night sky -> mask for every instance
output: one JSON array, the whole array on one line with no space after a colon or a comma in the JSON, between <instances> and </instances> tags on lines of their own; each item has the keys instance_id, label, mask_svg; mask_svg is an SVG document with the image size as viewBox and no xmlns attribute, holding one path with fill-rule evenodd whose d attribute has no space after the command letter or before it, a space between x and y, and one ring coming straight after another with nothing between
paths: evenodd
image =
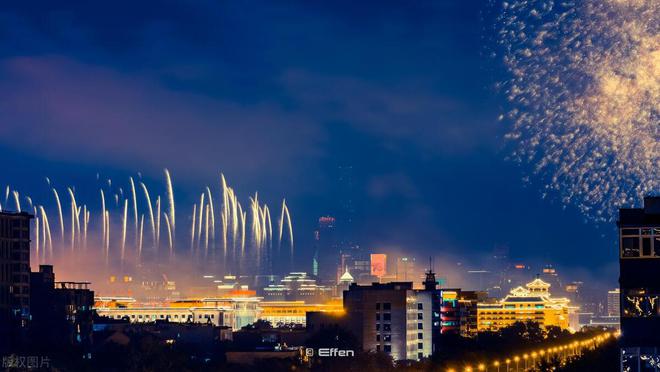
<instances>
[{"instance_id":1,"label":"night sky","mask_svg":"<svg viewBox=\"0 0 660 372\"><path fill-rule=\"evenodd\" d=\"M485 1L356 2L352 1L249 2L217 1L174 2L120 1L100 3L83 1L2 4L0 10L0 185L9 184L27 194L48 196L45 175L61 186L76 185L78 193L97 197L96 174L124 183L138 172L153 183L162 182L162 169L171 169L178 201L190 206L206 184L218 185L221 170L244 199L257 189L262 198L275 204L284 196L290 206L302 266L310 256L313 230L318 216L337 213L342 186L338 182L340 166L353 166L354 239L367 249L397 249L447 260L481 261L497 247L508 247L511 256L525 262L550 263L572 273L574 279L590 279L594 274L611 286L616 282L616 237L613 224L595 224L570 205L564 206L553 193L542 199L544 179L534 176L532 166L507 160L515 145L504 139L509 123L497 121L507 102L493 87L504 72L501 62L491 56L493 32L491 9Z\"/></svg>"}]
</instances>

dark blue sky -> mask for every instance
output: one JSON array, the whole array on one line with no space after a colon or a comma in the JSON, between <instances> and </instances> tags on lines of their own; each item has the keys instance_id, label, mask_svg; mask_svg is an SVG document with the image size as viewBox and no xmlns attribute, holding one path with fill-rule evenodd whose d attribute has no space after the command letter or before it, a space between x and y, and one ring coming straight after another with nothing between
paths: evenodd
<instances>
[{"instance_id":1,"label":"dark blue sky","mask_svg":"<svg viewBox=\"0 0 660 372\"><path fill-rule=\"evenodd\" d=\"M505 160L514 145L503 140L508 124L496 121L505 102L492 87L503 71L497 60L488 57L493 35L487 2L471 1L371 2L225 2L45 1L38 5L21 2L0 5L0 157L3 161L0 184L9 184L31 195L46 191L42 177L49 176L61 185L77 185L78 192L96 196L96 172L124 181L138 170L154 182L161 182L163 167L171 168L180 202L190 201L209 183L217 184L218 172L223 171L245 200L254 189L274 204L283 196L290 202L299 249L307 252L317 216L336 212L338 201L337 166L354 166L355 237L361 245L372 249L393 248L441 257L448 251L477 261L498 246L508 246L512 257L553 263L585 276L606 274L608 284L616 282L616 246L613 226L589 223L574 207L541 197L543 181L532 176L531 184L521 181L533 169Z\"/></svg>"}]
</instances>

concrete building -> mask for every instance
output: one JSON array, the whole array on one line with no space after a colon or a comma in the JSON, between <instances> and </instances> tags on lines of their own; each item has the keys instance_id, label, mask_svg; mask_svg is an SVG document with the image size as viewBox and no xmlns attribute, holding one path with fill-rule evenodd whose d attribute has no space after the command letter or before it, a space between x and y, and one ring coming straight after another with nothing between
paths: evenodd
<instances>
[{"instance_id":1,"label":"concrete building","mask_svg":"<svg viewBox=\"0 0 660 372\"><path fill-rule=\"evenodd\" d=\"M646 367L648 360L660 360L660 275L660 206L660 197L645 197L643 208L630 208L620 209L618 222L619 234L620 273L619 282L621 300L621 370L640 371L653 370Z\"/></svg>"},{"instance_id":2,"label":"concrete building","mask_svg":"<svg viewBox=\"0 0 660 372\"><path fill-rule=\"evenodd\" d=\"M616 288L616 289L608 291L607 298L607 316L620 316L620 295L621 297L620 289Z\"/></svg>"},{"instance_id":3,"label":"concrete building","mask_svg":"<svg viewBox=\"0 0 660 372\"><path fill-rule=\"evenodd\" d=\"M6 349L13 339L14 343L17 337L24 337L27 329L30 317L30 221L34 216L24 213L0 212L0 330L0 350Z\"/></svg>"},{"instance_id":4,"label":"concrete building","mask_svg":"<svg viewBox=\"0 0 660 372\"><path fill-rule=\"evenodd\" d=\"M533 321L539 323L542 327L557 326L563 329L569 329L569 311L574 311L569 306L570 299L564 298L553 298L549 291L550 285L538 278L528 283L523 287L516 287L503 299L496 303L479 303L477 308L478 326L478 331L497 331L519 321Z\"/></svg>"},{"instance_id":5,"label":"concrete building","mask_svg":"<svg viewBox=\"0 0 660 372\"><path fill-rule=\"evenodd\" d=\"M385 284L375 283L369 286L364 286L353 284L344 294L344 307L348 329L353 332L361 344L364 351L380 351L390 354L394 360L417 360L432 355L432 297L430 292L412 290L411 282L393 282Z\"/></svg>"},{"instance_id":6,"label":"concrete building","mask_svg":"<svg viewBox=\"0 0 660 372\"><path fill-rule=\"evenodd\" d=\"M279 284L271 284L263 288L264 298L267 301L303 301L307 303L325 303L333 297L334 287L337 283L336 282L331 286L318 285L317 280L310 276L305 272L291 272L282 279Z\"/></svg>"},{"instance_id":7,"label":"concrete building","mask_svg":"<svg viewBox=\"0 0 660 372\"><path fill-rule=\"evenodd\" d=\"M52 265L40 265L38 272L31 273L30 280L31 294L30 298L31 308L31 319L30 331L32 336L31 343L44 345L51 349L67 346L75 346L85 350L90 350L92 343L94 292L88 288L90 283L86 282L56 282Z\"/></svg>"},{"instance_id":8,"label":"concrete building","mask_svg":"<svg viewBox=\"0 0 660 372\"><path fill-rule=\"evenodd\" d=\"M309 312L331 312L340 315L344 313L342 303L338 301L332 301L326 304L307 304L303 301L275 301L271 302L261 302L259 306L260 310L258 319L269 321L274 328L280 325L297 325L306 326L306 314Z\"/></svg>"}]
</instances>

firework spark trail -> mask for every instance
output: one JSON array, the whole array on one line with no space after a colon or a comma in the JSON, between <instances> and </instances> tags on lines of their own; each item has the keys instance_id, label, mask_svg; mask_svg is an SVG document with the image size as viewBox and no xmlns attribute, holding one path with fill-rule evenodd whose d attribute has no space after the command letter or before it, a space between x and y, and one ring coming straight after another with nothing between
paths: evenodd
<instances>
[{"instance_id":1,"label":"firework spark trail","mask_svg":"<svg viewBox=\"0 0 660 372\"><path fill-rule=\"evenodd\" d=\"M170 261L172 260L174 256L173 243L173 236L172 227L169 218L167 214L164 214L164 217L166 225L168 236L168 245L169 249L168 251L169 253L168 257Z\"/></svg>"},{"instance_id":2,"label":"firework spark trail","mask_svg":"<svg viewBox=\"0 0 660 372\"><path fill-rule=\"evenodd\" d=\"M138 251L138 260L140 261L142 257L143 236L144 228L144 214L142 214L140 218L139 233L138 243L137 247Z\"/></svg>"},{"instance_id":3,"label":"firework spark trail","mask_svg":"<svg viewBox=\"0 0 660 372\"><path fill-rule=\"evenodd\" d=\"M210 219L211 225L210 229L211 233L211 241L213 252L215 248L215 216L213 200L211 191L209 187L207 186L206 188L208 201L210 209Z\"/></svg>"},{"instance_id":4,"label":"firework spark trail","mask_svg":"<svg viewBox=\"0 0 660 372\"><path fill-rule=\"evenodd\" d=\"M134 181L132 177L129 178L131 187L132 199L133 209L134 225L135 245L137 248L138 242L138 232L139 234L138 227L138 210L137 201L136 190Z\"/></svg>"},{"instance_id":5,"label":"firework spark trail","mask_svg":"<svg viewBox=\"0 0 660 372\"><path fill-rule=\"evenodd\" d=\"M102 230L102 246L105 246L106 230L106 225L105 221L106 215L106 210L105 195L103 189L100 189L101 201L101 210Z\"/></svg>"},{"instance_id":6,"label":"firework spark trail","mask_svg":"<svg viewBox=\"0 0 660 372\"><path fill-rule=\"evenodd\" d=\"M76 258L96 256L100 261L104 261L109 271L116 262L121 271L127 269L126 264L143 265L144 227L145 217L151 220L153 242L159 242L160 217L165 218L169 261L174 262L176 241L170 211L161 212L161 197L156 198L156 211L152 205L149 190L143 182L138 181L144 193L146 202L138 206L136 180L127 176L130 189L115 186L116 193L103 187L99 189L100 197L100 218L97 225L90 217L94 212L76 194L76 187L66 187L70 202L70 231L66 230L61 201L57 189L51 187L60 222L60 240L56 248L58 256L53 255L53 243L46 208L33 202L36 228L33 237L36 241L35 256L38 262L59 258L60 247L66 247L62 254L74 254ZM243 208L237 194L221 175L223 189L222 204L218 210L222 231L222 247L215 245L215 207L212 189L206 185L199 195L200 201L193 208L190 236L191 252L204 265L211 268L215 262L216 250L223 249L225 259L217 262L230 272L237 273L255 272L260 273L273 268L269 261L275 258L273 251L273 223L269 206L259 200L258 192L249 198L250 207ZM290 225L290 217L284 202L283 215L279 217L282 222L279 227L280 245L285 237L283 231L286 218ZM114 198L122 197L115 214L106 197L109 192ZM100 229L100 239L88 240L89 230L96 228ZM9 196L20 203L19 190L9 190ZM130 235L135 234L135 255L131 255ZM116 217L117 229L110 227L115 221L112 217ZM289 235L292 239L292 229L289 225ZM154 260L159 260L160 255L156 254ZM158 245L154 244L158 254ZM217 258L222 254L217 251ZM137 231L134 227L137 220ZM139 218L135 218L136 210ZM64 233L70 234L64 238ZM108 179L108 186L112 184Z\"/></svg>"},{"instance_id":7,"label":"firework spark trail","mask_svg":"<svg viewBox=\"0 0 660 372\"><path fill-rule=\"evenodd\" d=\"M63 217L62 208L59 196L57 190L54 188L52 188L55 197L56 203L58 209L61 238L62 242L64 239L64 224Z\"/></svg>"},{"instance_id":8,"label":"firework spark trail","mask_svg":"<svg viewBox=\"0 0 660 372\"><path fill-rule=\"evenodd\" d=\"M40 244L40 220L36 213L36 208L35 210L35 219L34 217L35 223L35 237L36 257L38 263L42 262L41 261L40 256L40 248L39 250Z\"/></svg>"},{"instance_id":9,"label":"firework spark trail","mask_svg":"<svg viewBox=\"0 0 660 372\"><path fill-rule=\"evenodd\" d=\"M45 251L46 237L48 241L48 247L49 253L51 260L53 257L53 249L51 233L47 215L43 206L39 206L43 222L42 227L42 234L44 237L44 254L45 256Z\"/></svg>"},{"instance_id":10,"label":"firework spark trail","mask_svg":"<svg viewBox=\"0 0 660 372\"><path fill-rule=\"evenodd\" d=\"M110 234L110 220L109 211L105 210L104 220L104 224L105 226L104 230L106 234L104 238L105 246L105 256L106 266L110 265L109 264L109 256Z\"/></svg>"},{"instance_id":11,"label":"firework spark trail","mask_svg":"<svg viewBox=\"0 0 660 372\"><path fill-rule=\"evenodd\" d=\"M8 184L5 189L5 192L4 205L7 205L8 203L10 192L10 187Z\"/></svg>"},{"instance_id":12,"label":"firework spark trail","mask_svg":"<svg viewBox=\"0 0 660 372\"><path fill-rule=\"evenodd\" d=\"M553 1L514 1L504 3L498 21L499 39L504 61L512 77L500 85L513 107L505 117L513 122L513 129L507 137L519 143L519 149L512 154L515 160L535 164L535 171L547 180L547 192L560 193L563 203L575 203L588 216L601 221L612 220L619 205L633 204L647 194L657 193L660 187L660 105L660 3L656 0L588 0L557 4Z\"/></svg>"},{"instance_id":13,"label":"firework spark trail","mask_svg":"<svg viewBox=\"0 0 660 372\"><path fill-rule=\"evenodd\" d=\"M120 256L122 266L123 266L125 258L125 251L127 231L128 206L128 199L124 199L124 202L122 218L122 232Z\"/></svg>"},{"instance_id":14,"label":"firework spark trail","mask_svg":"<svg viewBox=\"0 0 660 372\"><path fill-rule=\"evenodd\" d=\"M67 190L71 199L71 251L75 250L76 229L77 223L76 225L78 214L78 209L75 197L73 190L69 187Z\"/></svg>"},{"instance_id":15,"label":"firework spark trail","mask_svg":"<svg viewBox=\"0 0 660 372\"><path fill-rule=\"evenodd\" d=\"M140 183L142 189L143 189L147 203L150 220L152 232L152 241L155 247L156 237L156 230L155 225L154 214L150 196L149 192L145 184L141 182Z\"/></svg>"},{"instance_id":16,"label":"firework spark trail","mask_svg":"<svg viewBox=\"0 0 660 372\"><path fill-rule=\"evenodd\" d=\"M23 210L21 210L20 197L18 191L14 191L12 192L14 199L16 208L19 213Z\"/></svg>"},{"instance_id":17,"label":"firework spark trail","mask_svg":"<svg viewBox=\"0 0 660 372\"><path fill-rule=\"evenodd\" d=\"M201 237L203 221L203 217L205 204L205 195L203 192L200 197L200 201L198 213L199 213L197 221L198 221L197 234L197 242L196 246L197 252L199 252L201 241Z\"/></svg>"},{"instance_id":18,"label":"firework spark trail","mask_svg":"<svg viewBox=\"0 0 660 372\"><path fill-rule=\"evenodd\" d=\"M156 221L155 232L156 236L155 245L156 251L159 251L160 247L160 240L161 212L161 200L160 195L158 195L156 201Z\"/></svg>"},{"instance_id":19,"label":"firework spark trail","mask_svg":"<svg viewBox=\"0 0 660 372\"><path fill-rule=\"evenodd\" d=\"M205 215L205 229L204 240L205 238L204 246L205 254L204 252L205 259L208 258L209 242L209 225L210 215L209 204L207 204L205 210L206 208Z\"/></svg>"},{"instance_id":20,"label":"firework spark trail","mask_svg":"<svg viewBox=\"0 0 660 372\"><path fill-rule=\"evenodd\" d=\"M173 191L172 182L170 173L168 169L164 170L166 176L167 186L168 195L170 220L172 235L173 237L177 236L175 234L176 229L175 228L176 224L175 213L174 192Z\"/></svg>"}]
</instances>

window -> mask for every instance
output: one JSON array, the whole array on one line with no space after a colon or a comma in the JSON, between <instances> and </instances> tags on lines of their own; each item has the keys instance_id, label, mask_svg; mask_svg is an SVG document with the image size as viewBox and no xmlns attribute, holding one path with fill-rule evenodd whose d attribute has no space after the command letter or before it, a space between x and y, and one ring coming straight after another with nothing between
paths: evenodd
<instances>
[{"instance_id":1,"label":"window","mask_svg":"<svg viewBox=\"0 0 660 372\"><path fill-rule=\"evenodd\" d=\"M639 238L635 237L625 237L621 239L622 257L639 257Z\"/></svg>"},{"instance_id":2,"label":"window","mask_svg":"<svg viewBox=\"0 0 660 372\"><path fill-rule=\"evenodd\" d=\"M418 333L418 339L421 339L419 340L423 339L423 333Z\"/></svg>"},{"instance_id":3,"label":"window","mask_svg":"<svg viewBox=\"0 0 660 372\"><path fill-rule=\"evenodd\" d=\"M386 321L391 321L391 315L390 313L386 313L384 314L383 315L383 320Z\"/></svg>"},{"instance_id":4,"label":"window","mask_svg":"<svg viewBox=\"0 0 660 372\"><path fill-rule=\"evenodd\" d=\"M418 328L417 326L418 330L422 330L423 328L423 323L418 323Z\"/></svg>"},{"instance_id":5,"label":"window","mask_svg":"<svg viewBox=\"0 0 660 372\"><path fill-rule=\"evenodd\" d=\"M376 342L380 342L381 337L380 337L379 333L377 336L376 334Z\"/></svg>"},{"instance_id":6,"label":"window","mask_svg":"<svg viewBox=\"0 0 660 372\"><path fill-rule=\"evenodd\" d=\"M418 353L418 359L422 359L423 357L423 353L419 352L421 353Z\"/></svg>"},{"instance_id":7,"label":"window","mask_svg":"<svg viewBox=\"0 0 660 372\"><path fill-rule=\"evenodd\" d=\"M417 309L419 310L423 310L423 303L418 303L417 305Z\"/></svg>"},{"instance_id":8,"label":"window","mask_svg":"<svg viewBox=\"0 0 660 372\"><path fill-rule=\"evenodd\" d=\"M645 289L626 289L622 295L623 306L623 317L660 317L660 293L649 293L649 291Z\"/></svg>"},{"instance_id":9,"label":"window","mask_svg":"<svg viewBox=\"0 0 660 372\"><path fill-rule=\"evenodd\" d=\"M383 309L386 310L391 310L391 303L384 303L383 305Z\"/></svg>"},{"instance_id":10,"label":"window","mask_svg":"<svg viewBox=\"0 0 660 372\"><path fill-rule=\"evenodd\" d=\"M418 349L423 349L423 343L419 342L417 346L418 346Z\"/></svg>"},{"instance_id":11,"label":"window","mask_svg":"<svg viewBox=\"0 0 660 372\"><path fill-rule=\"evenodd\" d=\"M376 313L376 321L380 321L380 313Z\"/></svg>"},{"instance_id":12,"label":"window","mask_svg":"<svg viewBox=\"0 0 660 372\"><path fill-rule=\"evenodd\" d=\"M391 335L389 334L387 334L383 336L383 341L386 342L391 342Z\"/></svg>"},{"instance_id":13,"label":"window","mask_svg":"<svg viewBox=\"0 0 660 372\"><path fill-rule=\"evenodd\" d=\"M649 237L643 237L642 240L642 256L651 256L651 238Z\"/></svg>"},{"instance_id":14,"label":"window","mask_svg":"<svg viewBox=\"0 0 660 372\"><path fill-rule=\"evenodd\" d=\"M380 345L376 345L376 351L379 352L380 350Z\"/></svg>"},{"instance_id":15,"label":"window","mask_svg":"<svg viewBox=\"0 0 660 372\"><path fill-rule=\"evenodd\" d=\"M384 345L384 347L383 348L386 353L391 353L391 345Z\"/></svg>"},{"instance_id":16,"label":"window","mask_svg":"<svg viewBox=\"0 0 660 372\"><path fill-rule=\"evenodd\" d=\"M417 319L419 320L423 320L423 313L418 313L417 315Z\"/></svg>"},{"instance_id":17,"label":"window","mask_svg":"<svg viewBox=\"0 0 660 372\"><path fill-rule=\"evenodd\" d=\"M376 326L376 331L380 331L380 324L377 323Z\"/></svg>"},{"instance_id":18,"label":"window","mask_svg":"<svg viewBox=\"0 0 660 372\"><path fill-rule=\"evenodd\" d=\"M391 325L389 324L383 324L383 331L386 332L391 332Z\"/></svg>"},{"instance_id":19,"label":"window","mask_svg":"<svg viewBox=\"0 0 660 372\"><path fill-rule=\"evenodd\" d=\"M376 303L376 310L380 310L381 304L380 303Z\"/></svg>"}]
</instances>

